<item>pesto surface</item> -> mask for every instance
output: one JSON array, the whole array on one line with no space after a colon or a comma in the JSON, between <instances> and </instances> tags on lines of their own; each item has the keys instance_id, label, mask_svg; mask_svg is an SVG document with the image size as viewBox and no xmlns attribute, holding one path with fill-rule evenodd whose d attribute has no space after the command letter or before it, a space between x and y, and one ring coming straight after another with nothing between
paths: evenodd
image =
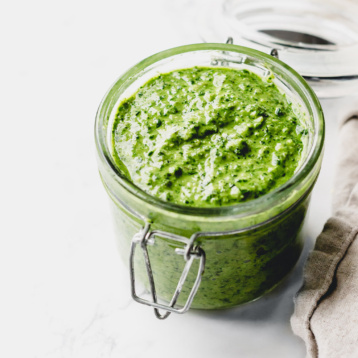
<instances>
[{"instance_id":1,"label":"pesto surface","mask_svg":"<svg viewBox=\"0 0 358 358\"><path fill-rule=\"evenodd\" d=\"M254 199L267 193L286 182L294 173L300 162L308 129L285 96L270 79L265 80L250 71L225 68L194 67L162 74L148 81L134 95L120 103L115 116L112 134L113 155L120 170L134 183L146 192L163 200L177 204L200 207L210 207L229 205Z\"/></svg>"}]
</instances>

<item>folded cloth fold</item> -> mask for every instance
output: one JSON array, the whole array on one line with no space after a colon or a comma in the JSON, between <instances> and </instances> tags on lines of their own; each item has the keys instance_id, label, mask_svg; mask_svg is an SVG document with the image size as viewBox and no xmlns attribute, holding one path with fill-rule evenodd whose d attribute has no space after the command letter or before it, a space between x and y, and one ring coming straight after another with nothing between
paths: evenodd
<instances>
[{"instance_id":1,"label":"folded cloth fold","mask_svg":"<svg viewBox=\"0 0 358 358\"><path fill-rule=\"evenodd\" d=\"M305 341L307 350L307 358L358 358L358 352L358 119L357 115L353 115L343 123L340 131L339 142L338 165L335 180L333 203L333 217L328 220L322 232L318 237L313 251L309 256L304 271L304 278L303 285L295 298L295 310L291 320L292 330Z\"/></svg>"}]
</instances>

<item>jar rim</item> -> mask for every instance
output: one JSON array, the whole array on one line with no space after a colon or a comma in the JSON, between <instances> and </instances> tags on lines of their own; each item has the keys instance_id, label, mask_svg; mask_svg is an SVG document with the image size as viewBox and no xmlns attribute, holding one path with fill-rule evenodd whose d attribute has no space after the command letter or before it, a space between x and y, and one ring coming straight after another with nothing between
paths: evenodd
<instances>
[{"instance_id":1,"label":"jar rim","mask_svg":"<svg viewBox=\"0 0 358 358\"><path fill-rule=\"evenodd\" d=\"M256 213L259 207L261 212L263 207L269 209L276 202L287 193L294 189L296 185L312 171L320 156L323 149L325 127L323 113L318 99L314 92L303 78L289 66L275 57L254 49L230 44L201 43L177 47L159 52L143 60L132 67L116 80L107 92L101 102L96 115L95 128L95 139L99 160L108 168L118 184L128 192L144 202L166 211L193 216L219 217L236 216L246 216ZM105 143L107 136L103 128L102 121L106 115L105 104L112 96L116 86L124 85L130 78L161 60L189 52L206 51L208 50L218 50L226 53L231 52L248 55L274 65L284 71L300 90L308 100L315 116L312 146L304 162L298 171L284 184L264 195L249 201L220 207L200 207L188 206L167 202L144 191L123 175L117 167L110 153L106 151Z\"/></svg>"}]
</instances>

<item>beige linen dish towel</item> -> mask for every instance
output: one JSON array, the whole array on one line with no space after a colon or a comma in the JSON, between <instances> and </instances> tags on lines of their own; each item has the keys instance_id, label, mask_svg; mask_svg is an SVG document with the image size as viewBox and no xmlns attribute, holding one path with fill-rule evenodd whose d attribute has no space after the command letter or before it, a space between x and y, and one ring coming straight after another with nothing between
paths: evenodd
<instances>
[{"instance_id":1,"label":"beige linen dish towel","mask_svg":"<svg viewBox=\"0 0 358 358\"><path fill-rule=\"evenodd\" d=\"M304 272L304 282L295 299L295 311L291 319L291 323L294 333L299 336L305 341L307 350L307 358L358 358L358 116L354 115L342 124L339 137L339 162L336 175L333 203L334 207L333 217L328 220L322 232L317 239L313 252L309 255Z\"/></svg>"}]
</instances>

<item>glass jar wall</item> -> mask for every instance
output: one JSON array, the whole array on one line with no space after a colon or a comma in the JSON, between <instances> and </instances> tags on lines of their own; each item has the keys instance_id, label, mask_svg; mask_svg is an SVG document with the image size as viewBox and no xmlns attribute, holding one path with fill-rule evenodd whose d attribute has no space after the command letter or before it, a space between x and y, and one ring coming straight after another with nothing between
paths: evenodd
<instances>
[{"instance_id":1,"label":"glass jar wall","mask_svg":"<svg viewBox=\"0 0 358 358\"><path fill-rule=\"evenodd\" d=\"M138 236L144 226L151 232L158 232L147 240L142 240L148 253L157 297L165 302L171 301L188 258L185 253L190 238L196 235L195 244L187 254L196 256L198 247L206 254L205 270L192 304L193 308L209 309L230 307L256 299L277 285L296 263L302 249L302 240L299 234L307 209L311 192L320 169L324 136L324 120L318 100L306 82L290 67L273 57L252 49L231 45L209 44L185 46L162 52L143 61L129 70L112 86L99 107L96 122L96 140L100 175L111 200L119 250L124 261L128 262L134 237ZM128 97L149 79L160 73L195 66L246 68L264 78L273 74L275 83L301 112L305 113L310 134L303 160L293 177L280 187L265 195L251 201L235 205L213 208L194 208L167 203L146 193L129 181L117 168L111 156L110 136L113 122L113 112L121 99ZM193 260L177 304L184 305L197 277L200 260ZM140 247L133 256L133 270L135 277L149 287L147 267ZM174 239L160 234L157 230L174 235ZM178 241L175 236L185 239Z\"/></svg>"}]
</instances>

